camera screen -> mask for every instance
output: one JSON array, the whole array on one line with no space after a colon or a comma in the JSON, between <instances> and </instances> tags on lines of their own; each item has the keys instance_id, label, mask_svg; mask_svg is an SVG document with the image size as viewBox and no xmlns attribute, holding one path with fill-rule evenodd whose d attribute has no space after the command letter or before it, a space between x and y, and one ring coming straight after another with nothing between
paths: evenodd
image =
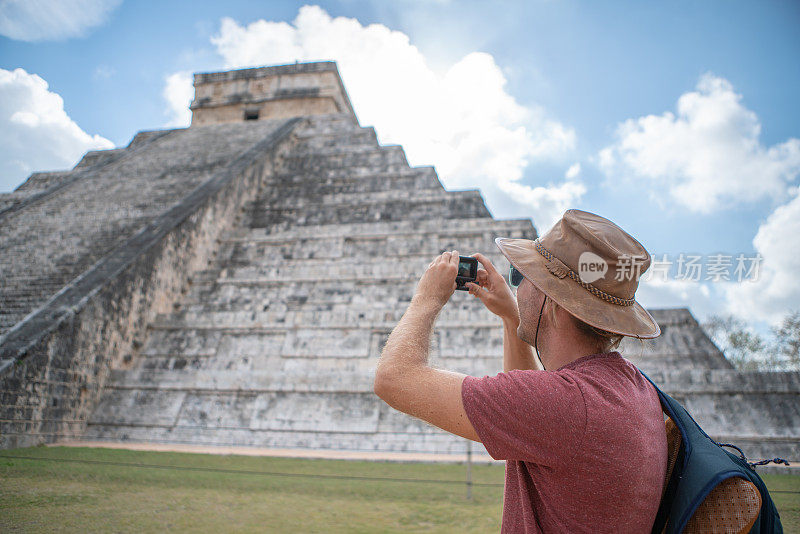
<instances>
[{"instance_id":1,"label":"camera screen","mask_svg":"<svg viewBox=\"0 0 800 534\"><path fill-rule=\"evenodd\" d=\"M458 274L457 276L461 277L470 278L474 278L475 274L473 273L473 269L474 263L467 261L460 261L458 268Z\"/></svg>"},{"instance_id":2,"label":"camera screen","mask_svg":"<svg viewBox=\"0 0 800 534\"><path fill-rule=\"evenodd\" d=\"M478 268L478 263L475 258L464 256L460 256L459 259L458 269L456 279L456 289L458 290L467 291L468 289L465 284L468 282L473 282L476 280Z\"/></svg>"}]
</instances>

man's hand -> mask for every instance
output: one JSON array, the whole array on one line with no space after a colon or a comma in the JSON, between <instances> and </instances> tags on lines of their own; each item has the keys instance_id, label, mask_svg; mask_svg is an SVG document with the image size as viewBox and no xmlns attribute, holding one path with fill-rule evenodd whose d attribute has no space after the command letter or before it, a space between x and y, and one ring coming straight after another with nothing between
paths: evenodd
<instances>
[{"instance_id":1,"label":"man's hand","mask_svg":"<svg viewBox=\"0 0 800 534\"><path fill-rule=\"evenodd\" d=\"M470 282L465 285L469 288L469 293L479 298L488 309L505 321L519 322L519 312L516 299L503 276L498 272L489 259L479 253L472 254L486 269L479 269L477 275L477 283Z\"/></svg>"},{"instance_id":2,"label":"man's hand","mask_svg":"<svg viewBox=\"0 0 800 534\"><path fill-rule=\"evenodd\" d=\"M441 309L446 303L455 291L457 285L455 281L458 269L459 257L458 251L454 251L450 252L445 252L436 258L429 264L428 268L421 278L417 286L413 301L424 301L429 302L437 306Z\"/></svg>"}]
</instances>

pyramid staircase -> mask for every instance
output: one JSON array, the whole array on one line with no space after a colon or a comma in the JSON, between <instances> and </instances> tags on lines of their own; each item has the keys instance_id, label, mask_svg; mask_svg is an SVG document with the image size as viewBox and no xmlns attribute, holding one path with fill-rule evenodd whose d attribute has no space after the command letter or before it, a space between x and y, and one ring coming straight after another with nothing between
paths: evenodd
<instances>
[{"instance_id":1,"label":"pyramid staircase","mask_svg":"<svg viewBox=\"0 0 800 534\"><path fill-rule=\"evenodd\" d=\"M361 128L345 115L334 115L311 119L295 133L295 145L261 187L256 201L244 207L235 227L231 228L207 269L191 274L192 287L183 300L174 304L174 312L156 318L130 361L112 371L103 396L88 425L85 439L292 448L441 453L464 452L465 441L389 408L372 393L372 377L383 343L410 301L419 276L433 257L445 250L457 249L463 253L483 252L503 270L509 267L492 242L495 236L534 238L536 233L529 219L500 221L492 219L478 191L445 191L431 167L410 168L400 146L379 146L373 128ZM475 375L494 374L502 369L502 332L495 317L466 293L457 292L439 318L432 345L431 364Z\"/></svg>"}]
</instances>

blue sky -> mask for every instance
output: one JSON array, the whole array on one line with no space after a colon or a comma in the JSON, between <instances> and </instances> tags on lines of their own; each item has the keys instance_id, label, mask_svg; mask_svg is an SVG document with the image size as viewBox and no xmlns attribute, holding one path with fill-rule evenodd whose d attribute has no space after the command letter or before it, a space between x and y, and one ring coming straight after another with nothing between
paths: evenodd
<instances>
[{"instance_id":1,"label":"blue sky","mask_svg":"<svg viewBox=\"0 0 800 534\"><path fill-rule=\"evenodd\" d=\"M1 136L0 192L12 190L33 171L71 167L87 148L125 145L137 131L180 125L190 72L311 59L336 59L362 124L375 126L382 142L403 144L413 164L435 164L447 188L480 187L496 218L530 216L542 232L565 207L578 207L609 217L636 236L653 254L745 255L763 257L758 281L735 284L670 280L643 285L640 298L647 307L688 305L701 319L710 313L735 313L761 328L800 306L800 285L792 275L800 269L795 251L800 244L800 202L797 190L800 167L800 48L800 3L765 1L600 2L560 0L517 2L467 2L424 0L316 2L300 17L302 2L154 2L66 0L57 4L38 2L0 2L0 67L9 73L0 84L0 121L7 123ZM463 105L439 116L436 109L408 124L385 110L409 93L417 103L426 98L425 84L432 81L444 91L465 87ZM358 40L385 52L385 60L401 72L404 92L393 92L367 78L377 68L359 55ZM476 116L449 130L443 117L470 117ZM56 150L52 139L73 139ZM424 137L430 128L437 129L437 138ZM47 120L41 108L59 119ZM64 100L60 110L53 94ZM470 143L457 144L467 134Z\"/></svg>"}]
</instances>

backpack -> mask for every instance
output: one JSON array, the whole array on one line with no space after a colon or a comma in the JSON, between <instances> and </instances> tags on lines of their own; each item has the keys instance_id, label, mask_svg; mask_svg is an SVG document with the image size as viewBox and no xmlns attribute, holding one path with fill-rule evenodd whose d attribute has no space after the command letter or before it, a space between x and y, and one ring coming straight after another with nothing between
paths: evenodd
<instances>
[{"instance_id":1,"label":"backpack","mask_svg":"<svg viewBox=\"0 0 800 534\"><path fill-rule=\"evenodd\" d=\"M663 392L643 373L657 391L663 410L670 418L680 434L680 445L652 530L654 534L672 534L681 533L690 521L713 521L714 506L741 506L738 495L726 495L723 499L702 508L699 513L708 517L692 517L709 494L723 482L736 476L753 484L760 495L760 510L749 532L761 534L783 532L779 515L766 487L754 468L754 464L748 463L744 455L738 456L722 448L726 444L718 444L705 433L681 404ZM781 459L774 459L776 463L789 463Z\"/></svg>"}]
</instances>

